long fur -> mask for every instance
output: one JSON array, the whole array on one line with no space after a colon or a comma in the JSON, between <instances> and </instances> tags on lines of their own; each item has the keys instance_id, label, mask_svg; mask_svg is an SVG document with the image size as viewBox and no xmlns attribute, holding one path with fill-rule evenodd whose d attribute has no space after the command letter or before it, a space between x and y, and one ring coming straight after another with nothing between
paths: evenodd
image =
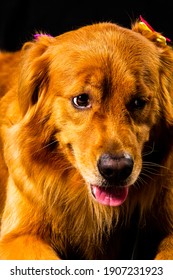
<instances>
[{"instance_id":1,"label":"long fur","mask_svg":"<svg viewBox=\"0 0 173 280\"><path fill-rule=\"evenodd\" d=\"M1 148L0 163L1 234L0 259L48 259L71 258L93 259L106 258L124 258L128 257L119 244L125 244L121 236L121 232L127 233L133 226L132 221L137 212L137 227L145 230L153 225L160 238L152 256L157 259L173 259L173 191L172 176L173 156L172 151L173 137L172 133L173 117L172 99L173 95L173 53L172 48L157 41L158 33L144 31L136 21L131 31L111 23L101 23L81 28L54 38L41 34L37 40L25 44L21 51L14 53L0 53L0 97ZM134 172L131 177L128 198L120 207L110 207L99 204L93 197L88 182L102 179L95 166L99 156L108 150L115 152L122 149L130 151L135 159ZM132 118L123 104L141 88L150 94L151 101L145 112L135 113ZM76 110L72 105L71 98L86 91L95 97L93 112Z\"/></svg>"}]
</instances>

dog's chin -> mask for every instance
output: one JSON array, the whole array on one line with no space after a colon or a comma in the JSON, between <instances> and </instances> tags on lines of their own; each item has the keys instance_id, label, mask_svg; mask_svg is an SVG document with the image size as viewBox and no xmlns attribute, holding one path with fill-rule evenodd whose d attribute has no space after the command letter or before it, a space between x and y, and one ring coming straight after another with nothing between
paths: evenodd
<instances>
[{"instance_id":1,"label":"dog's chin","mask_svg":"<svg viewBox=\"0 0 173 280\"><path fill-rule=\"evenodd\" d=\"M114 206L114 207L122 205L125 201L127 199L129 190L129 186L124 186L116 187L118 186L104 187L100 186L91 184L90 186L92 195L98 203L109 206Z\"/></svg>"}]
</instances>

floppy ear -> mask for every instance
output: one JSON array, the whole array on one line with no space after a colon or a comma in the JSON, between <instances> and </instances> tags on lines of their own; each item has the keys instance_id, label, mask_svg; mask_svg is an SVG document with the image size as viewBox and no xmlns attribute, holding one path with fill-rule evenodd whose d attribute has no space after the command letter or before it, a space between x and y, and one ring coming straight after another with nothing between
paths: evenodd
<instances>
[{"instance_id":1,"label":"floppy ear","mask_svg":"<svg viewBox=\"0 0 173 280\"><path fill-rule=\"evenodd\" d=\"M20 72L19 81L18 96L20 108L23 115L25 114L30 107L37 103L39 96L44 92L45 92L48 86L48 81L49 61L47 53L47 50L50 44L54 39L48 35L39 34L41 35L37 36L35 41L26 43L21 50L22 54L21 70Z\"/></svg>"},{"instance_id":2,"label":"floppy ear","mask_svg":"<svg viewBox=\"0 0 173 280\"><path fill-rule=\"evenodd\" d=\"M155 45L156 49L159 59L160 63L159 68L160 90L158 94L158 98L160 102L160 110L161 117L165 120L167 125L169 126L173 126L173 51L172 47L169 46L170 40L154 30L141 16L140 20L136 21L132 26L132 30L139 33L145 37L149 40Z\"/></svg>"},{"instance_id":3,"label":"floppy ear","mask_svg":"<svg viewBox=\"0 0 173 280\"><path fill-rule=\"evenodd\" d=\"M163 49L160 50L160 90L161 88L160 93L162 94L158 94L159 102L160 100L160 105L162 116L162 118L164 118L166 122L169 126L173 126L173 52L172 48L171 48L167 46Z\"/></svg>"}]
</instances>

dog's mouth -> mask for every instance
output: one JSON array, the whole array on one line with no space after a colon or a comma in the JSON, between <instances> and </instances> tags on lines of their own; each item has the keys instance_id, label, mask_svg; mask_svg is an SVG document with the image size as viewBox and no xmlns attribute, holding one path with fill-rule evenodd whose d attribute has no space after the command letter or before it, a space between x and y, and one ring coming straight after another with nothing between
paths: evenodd
<instances>
[{"instance_id":1,"label":"dog's mouth","mask_svg":"<svg viewBox=\"0 0 173 280\"><path fill-rule=\"evenodd\" d=\"M113 187L103 187L95 185L91 185L91 191L94 197L97 201L98 202L104 205L111 206L120 206L126 199L127 198L129 189L128 186L124 186L118 187L117 186Z\"/></svg>"}]
</instances>

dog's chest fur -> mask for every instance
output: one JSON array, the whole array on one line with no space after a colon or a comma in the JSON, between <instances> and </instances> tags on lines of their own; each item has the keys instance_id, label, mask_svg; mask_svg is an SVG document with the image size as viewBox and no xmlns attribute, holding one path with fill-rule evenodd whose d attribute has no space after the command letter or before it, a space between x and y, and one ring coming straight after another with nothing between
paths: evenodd
<instances>
[{"instance_id":1,"label":"dog's chest fur","mask_svg":"<svg viewBox=\"0 0 173 280\"><path fill-rule=\"evenodd\" d=\"M132 217L130 225L128 227L124 226L117 226L115 230L113 230L110 236L103 236L102 248L96 248L95 244L91 244L93 255L91 256L85 256L77 247L68 245L67 246L65 254L60 255L64 259L71 259L75 260L80 259L90 259L88 258L97 259L113 259L121 260L140 259L153 259L157 252L158 245L165 235L163 231L159 229L157 225L153 221L149 223L151 225L139 226L138 223L138 214L136 211Z\"/></svg>"}]
</instances>

